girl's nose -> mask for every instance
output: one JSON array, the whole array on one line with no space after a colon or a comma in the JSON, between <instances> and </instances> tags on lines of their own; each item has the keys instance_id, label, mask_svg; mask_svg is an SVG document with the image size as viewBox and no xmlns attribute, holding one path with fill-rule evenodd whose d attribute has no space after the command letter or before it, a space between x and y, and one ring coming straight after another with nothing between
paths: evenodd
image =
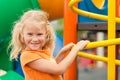
<instances>
[{"instance_id":1,"label":"girl's nose","mask_svg":"<svg viewBox=\"0 0 120 80\"><path fill-rule=\"evenodd\" d=\"M32 40L33 41L38 41L38 38L37 37L33 37Z\"/></svg>"}]
</instances>

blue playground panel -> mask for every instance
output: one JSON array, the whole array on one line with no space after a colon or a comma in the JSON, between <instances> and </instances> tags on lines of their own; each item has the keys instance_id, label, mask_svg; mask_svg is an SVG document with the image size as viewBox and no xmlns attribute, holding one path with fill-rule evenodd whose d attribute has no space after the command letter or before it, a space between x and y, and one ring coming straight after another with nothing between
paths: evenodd
<instances>
[{"instance_id":1,"label":"blue playground panel","mask_svg":"<svg viewBox=\"0 0 120 80\"><path fill-rule=\"evenodd\" d=\"M63 39L57 32L56 34L56 38L55 47L54 54L52 55L56 56L63 46Z\"/></svg>"},{"instance_id":2,"label":"blue playground panel","mask_svg":"<svg viewBox=\"0 0 120 80\"><path fill-rule=\"evenodd\" d=\"M108 14L108 0L105 0L105 1L104 5L102 9L98 9L92 2L91 0L83 0L82 2L78 3L78 8L86 11L99 14L106 15ZM87 17L79 15L78 16L78 22L105 22L101 20L94 19Z\"/></svg>"}]
</instances>

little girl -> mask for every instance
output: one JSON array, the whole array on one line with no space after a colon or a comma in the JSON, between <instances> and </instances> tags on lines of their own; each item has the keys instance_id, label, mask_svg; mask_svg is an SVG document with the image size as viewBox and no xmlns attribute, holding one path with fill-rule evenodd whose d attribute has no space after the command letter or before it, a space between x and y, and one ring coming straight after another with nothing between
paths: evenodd
<instances>
[{"instance_id":1,"label":"little girl","mask_svg":"<svg viewBox=\"0 0 120 80\"><path fill-rule=\"evenodd\" d=\"M28 12L24 13L20 20L16 22L12 32L12 39L10 45L10 47L12 47L10 58L11 60L13 59L17 59L18 57L19 52L21 51L21 54L20 59L23 71L25 76L25 80L63 80L61 76L61 74L63 74L71 64L77 55L77 53L78 51L83 49L88 43L90 41L85 40L79 41L76 45L72 43L70 43L62 48L58 54L56 58L53 58L53 53L55 41L55 35L53 30L49 23L48 19L48 15L46 12L38 10L29 10ZM69 53L65 58L64 56L67 51L69 51ZM74 47L71 51L71 49L74 45Z\"/></svg>"}]
</instances>

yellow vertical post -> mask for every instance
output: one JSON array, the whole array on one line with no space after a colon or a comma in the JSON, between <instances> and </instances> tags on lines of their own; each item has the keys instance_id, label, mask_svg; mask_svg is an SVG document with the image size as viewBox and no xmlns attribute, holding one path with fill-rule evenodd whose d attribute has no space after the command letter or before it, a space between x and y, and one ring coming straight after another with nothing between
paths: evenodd
<instances>
[{"instance_id":1,"label":"yellow vertical post","mask_svg":"<svg viewBox=\"0 0 120 80\"><path fill-rule=\"evenodd\" d=\"M116 14L115 15L116 12L116 7L115 9L116 5L115 7L116 3L116 0L108 0L108 39L112 39L116 37L116 26L115 28L116 24L115 20ZM116 52L115 54L116 50L116 46L114 45L110 46L108 46L108 80L116 80L116 71L115 64L115 60Z\"/></svg>"}]
</instances>

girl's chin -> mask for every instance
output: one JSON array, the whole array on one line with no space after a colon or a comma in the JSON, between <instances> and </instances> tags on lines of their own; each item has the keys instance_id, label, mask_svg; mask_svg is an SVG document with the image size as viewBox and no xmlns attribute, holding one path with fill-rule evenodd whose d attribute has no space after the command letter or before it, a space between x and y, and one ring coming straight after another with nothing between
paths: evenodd
<instances>
[{"instance_id":1,"label":"girl's chin","mask_svg":"<svg viewBox=\"0 0 120 80\"><path fill-rule=\"evenodd\" d=\"M29 48L32 50L42 50L39 48Z\"/></svg>"},{"instance_id":2,"label":"girl's chin","mask_svg":"<svg viewBox=\"0 0 120 80\"><path fill-rule=\"evenodd\" d=\"M41 50L41 47L39 46L30 46L25 49L29 50Z\"/></svg>"},{"instance_id":3,"label":"girl's chin","mask_svg":"<svg viewBox=\"0 0 120 80\"><path fill-rule=\"evenodd\" d=\"M31 50L41 50L41 48L39 47L30 47Z\"/></svg>"}]
</instances>

